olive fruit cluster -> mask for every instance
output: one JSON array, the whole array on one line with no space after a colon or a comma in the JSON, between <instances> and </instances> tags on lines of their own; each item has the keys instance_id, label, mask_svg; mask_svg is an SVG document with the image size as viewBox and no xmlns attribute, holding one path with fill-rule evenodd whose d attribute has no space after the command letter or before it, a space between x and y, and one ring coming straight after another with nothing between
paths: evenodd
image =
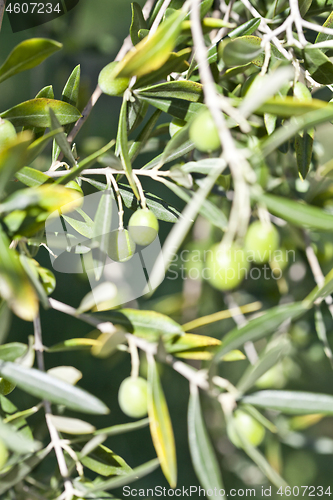
<instances>
[{"instance_id":1,"label":"olive fruit cluster","mask_svg":"<svg viewBox=\"0 0 333 500\"><path fill-rule=\"evenodd\" d=\"M245 240L244 248L238 247L235 243L228 248L222 247L218 244L213 245L208 253L207 262L207 277L211 285L219 290L226 291L235 288L244 278L250 266L250 262L254 262L258 264L263 264L274 260L274 254L279 247L279 234L276 228L271 224L265 224L259 221L250 224Z\"/></svg>"},{"instance_id":2,"label":"olive fruit cluster","mask_svg":"<svg viewBox=\"0 0 333 500\"><path fill-rule=\"evenodd\" d=\"M227 433L230 440L237 448L242 448L242 443L239 434L247 441L253 446L257 447L261 444L265 436L265 428L259 422L246 412L238 409L234 412L233 419L233 425L227 427Z\"/></svg>"},{"instance_id":3,"label":"olive fruit cluster","mask_svg":"<svg viewBox=\"0 0 333 500\"><path fill-rule=\"evenodd\" d=\"M16 132L15 128L11 122L7 120L0 118L0 151L6 147L16 136Z\"/></svg>"},{"instance_id":4,"label":"olive fruit cluster","mask_svg":"<svg viewBox=\"0 0 333 500\"><path fill-rule=\"evenodd\" d=\"M118 394L118 399L119 405L122 411L128 416L132 418L141 418L147 415L148 409L147 399L148 387L147 381L141 377L129 377L124 379L120 386Z\"/></svg>"},{"instance_id":5,"label":"olive fruit cluster","mask_svg":"<svg viewBox=\"0 0 333 500\"><path fill-rule=\"evenodd\" d=\"M130 218L128 226L128 230L122 228L112 232L109 238L108 254L111 259L118 262L126 262L132 257L136 249L136 245L145 246L150 245L155 239L159 229L159 225L156 216L149 210L146 208L137 210Z\"/></svg>"}]
</instances>

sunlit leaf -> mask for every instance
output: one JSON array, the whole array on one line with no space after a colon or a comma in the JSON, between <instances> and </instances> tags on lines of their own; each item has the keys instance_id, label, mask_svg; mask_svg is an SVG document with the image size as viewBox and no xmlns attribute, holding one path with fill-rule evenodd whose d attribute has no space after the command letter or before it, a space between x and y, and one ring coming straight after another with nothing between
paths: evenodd
<instances>
[{"instance_id":1,"label":"sunlit leaf","mask_svg":"<svg viewBox=\"0 0 333 500\"><path fill-rule=\"evenodd\" d=\"M148 360L148 412L150 423L150 430L154 446L163 472L171 487L175 488L177 481L177 473L176 452L173 431L169 413L167 405L160 381L154 358L150 357Z\"/></svg>"},{"instance_id":2,"label":"sunlit leaf","mask_svg":"<svg viewBox=\"0 0 333 500\"><path fill-rule=\"evenodd\" d=\"M217 488L217 490L223 489L223 483L220 468L211 442L208 434L202 413L198 389L196 386L191 386L191 390L188 411L188 428L189 442L191 457L194 469L202 487L207 490Z\"/></svg>"},{"instance_id":3,"label":"sunlit leaf","mask_svg":"<svg viewBox=\"0 0 333 500\"><path fill-rule=\"evenodd\" d=\"M13 49L6 60L0 68L0 82L1 82L14 75L21 72L32 68L38 65L55 52L62 48L62 44L49 39L37 38L31 38L20 43Z\"/></svg>"},{"instance_id":4,"label":"sunlit leaf","mask_svg":"<svg viewBox=\"0 0 333 500\"><path fill-rule=\"evenodd\" d=\"M0 362L0 375L14 383L22 390L42 400L45 399L53 403L64 405L70 409L87 413L106 414L109 410L102 401L82 389L73 386L34 368L29 369L16 363L6 362Z\"/></svg>"}]
</instances>

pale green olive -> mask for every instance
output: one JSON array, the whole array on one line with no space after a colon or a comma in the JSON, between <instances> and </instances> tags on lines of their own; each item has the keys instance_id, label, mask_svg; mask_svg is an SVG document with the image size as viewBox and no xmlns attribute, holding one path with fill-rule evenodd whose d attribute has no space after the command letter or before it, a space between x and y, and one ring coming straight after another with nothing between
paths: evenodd
<instances>
[{"instance_id":1,"label":"pale green olive","mask_svg":"<svg viewBox=\"0 0 333 500\"><path fill-rule=\"evenodd\" d=\"M265 428L259 422L246 412L238 409L234 412L233 419L233 426L228 426L227 429L228 436L230 440L237 448L241 448L242 444L241 440L238 435L239 433L243 436L245 440L249 441L251 445L255 447L259 446L262 442L265 436Z\"/></svg>"},{"instance_id":2,"label":"pale green olive","mask_svg":"<svg viewBox=\"0 0 333 500\"><path fill-rule=\"evenodd\" d=\"M248 253L249 260L252 260L257 263L262 264L270 261L274 259L274 254L279 246L279 234L275 226L271 224L265 224L257 220L256 222L252 223L249 228L245 238L245 246Z\"/></svg>"},{"instance_id":3,"label":"pale green olive","mask_svg":"<svg viewBox=\"0 0 333 500\"><path fill-rule=\"evenodd\" d=\"M132 257L135 252L136 245L128 231L124 229L119 229L110 233L108 252L109 257L114 261L123 262L128 261Z\"/></svg>"},{"instance_id":4,"label":"pale green olive","mask_svg":"<svg viewBox=\"0 0 333 500\"><path fill-rule=\"evenodd\" d=\"M119 63L115 61L109 64L102 69L99 75L98 82L99 86L103 92L108 95L114 96L118 96L123 94L128 87L130 80L129 78L120 77L118 78L115 76L116 74L115 68Z\"/></svg>"},{"instance_id":5,"label":"pale green olive","mask_svg":"<svg viewBox=\"0 0 333 500\"><path fill-rule=\"evenodd\" d=\"M189 132L189 136L198 150L204 152L210 152L216 150L220 148L220 142L218 130L208 109L198 114L190 126Z\"/></svg>"},{"instance_id":6,"label":"pale green olive","mask_svg":"<svg viewBox=\"0 0 333 500\"><path fill-rule=\"evenodd\" d=\"M4 148L17 136L15 128L9 120L5 120L1 118L0 119L0 151Z\"/></svg>"},{"instance_id":7,"label":"pale green olive","mask_svg":"<svg viewBox=\"0 0 333 500\"><path fill-rule=\"evenodd\" d=\"M127 377L121 384L119 389L118 398L119 405L122 411L128 416L134 418L141 418L147 415L148 408L147 405L147 389L148 385L146 380L140 377Z\"/></svg>"},{"instance_id":8,"label":"pale green olive","mask_svg":"<svg viewBox=\"0 0 333 500\"><path fill-rule=\"evenodd\" d=\"M206 277L211 285L218 289L223 291L235 288L244 278L249 267L249 263L247 260L245 251L241 248L235 245L227 248L223 247L219 244L215 244L209 249L206 263L208 272Z\"/></svg>"},{"instance_id":9,"label":"pale green olive","mask_svg":"<svg viewBox=\"0 0 333 500\"><path fill-rule=\"evenodd\" d=\"M159 228L159 224L157 219L155 215L150 210L146 209L139 209L132 215L129 221L128 227L130 235L135 243L141 246L146 246L152 243L155 239L157 235Z\"/></svg>"}]
</instances>

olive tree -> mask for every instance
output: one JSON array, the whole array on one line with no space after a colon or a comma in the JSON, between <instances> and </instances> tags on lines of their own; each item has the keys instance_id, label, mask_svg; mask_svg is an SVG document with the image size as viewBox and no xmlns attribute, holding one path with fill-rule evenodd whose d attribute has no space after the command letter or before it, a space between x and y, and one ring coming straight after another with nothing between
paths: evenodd
<instances>
[{"instance_id":1,"label":"olive tree","mask_svg":"<svg viewBox=\"0 0 333 500\"><path fill-rule=\"evenodd\" d=\"M166 364L189 382L187 425L190 456L197 479L207 496L227 497L221 448L217 443L221 436L228 444L226 451L248 459L281 496L291 494L279 456L282 445L307 447L307 429L333 414L333 395L314 382L298 389L285 387L300 369L295 360L310 353L310 344L321 345L321 364L333 367L333 358L326 331L333 318L332 165L326 134L316 134L316 127L330 134L333 106L328 102L333 82L333 19L330 4L321 0L279 1L148 0L143 7L133 2L129 33L114 61L101 69L96 88L84 109L79 111L80 65L73 69L58 99L51 84L41 89L37 95L0 113L0 496L5 499L31 499L116 498L110 491L127 485L160 467L171 488L177 488L177 447L160 367ZM137 420L98 429L79 413L105 415L110 411L101 399L76 385L83 374L74 366L58 366L46 371L49 356L68 351L80 356L87 350L93 358L110 359L120 351L130 356L132 371L120 386L118 402L124 414ZM85 156L75 142L102 93L119 99L118 132L105 146ZM36 66L62 48L61 42L35 37L15 46L0 67L0 82ZM148 427L157 456L135 468L103 443L111 436ZM44 345L43 334L48 322L39 320L41 309L71 316L93 328L92 334ZM87 274L92 289L76 307L52 298L56 285L54 270L67 273L69 290L75 273ZM25 343L11 341L11 314L33 324L34 337ZM17 406L11 401L11 391L23 391L36 399L33 407ZM171 269L183 294L167 295ZM54 473L41 482L38 468L52 461ZM37 413L42 414L48 432L29 424ZM219 418L218 434L206 417L208 408ZM47 169L39 169L36 159L47 154ZM38 256L48 251L51 265L44 267ZM137 270L146 276L143 288L137 287ZM157 288L161 298L154 302L151 297ZM332 452L333 440L327 437L325 443ZM128 268L132 274L122 289ZM315 493L330 495L329 489Z\"/></svg>"}]
</instances>

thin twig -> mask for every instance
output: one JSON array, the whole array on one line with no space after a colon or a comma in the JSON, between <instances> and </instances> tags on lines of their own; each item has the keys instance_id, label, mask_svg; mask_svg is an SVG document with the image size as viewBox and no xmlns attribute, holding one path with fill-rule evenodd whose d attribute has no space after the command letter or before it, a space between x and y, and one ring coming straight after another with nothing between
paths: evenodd
<instances>
[{"instance_id":1,"label":"thin twig","mask_svg":"<svg viewBox=\"0 0 333 500\"><path fill-rule=\"evenodd\" d=\"M43 403L45 411L45 417L51 440L56 456L60 473L64 481L65 495L65 500L72 500L74 493L74 489L71 481L69 478L69 474L62 447L59 435L52 421L52 413L50 401L44 400ZM44 349L42 339L42 331L39 313L34 320L34 328L35 344L34 346L36 353L38 367L40 371L45 371L44 355L43 353Z\"/></svg>"},{"instance_id":2,"label":"thin twig","mask_svg":"<svg viewBox=\"0 0 333 500\"><path fill-rule=\"evenodd\" d=\"M311 247L311 242L308 233L304 231L304 234L306 246L305 250L308 262L312 272L315 281L318 287L320 288L324 285L325 279L316 255L312 246ZM333 300L331 294L324 299L328 307L330 313L333 319Z\"/></svg>"},{"instance_id":3,"label":"thin twig","mask_svg":"<svg viewBox=\"0 0 333 500\"><path fill-rule=\"evenodd\" d=\"M205 104L206 104L218 129L219 135L223 150L223 156L230 168L234 183L234 196L233 205L229 220L228 230L225 234L223 240L226 245L231 244L237 234L242 237L246 231L250 214L250 207L249 190L244 178L245 172L248 173L252 170L242 154L236 147L231 133L226 124L226 121L222 112L216 105L217 99L221 98L217 93L216 89L207 58L207 49L205 45L200 18L200 0L192 0L191 23L192 34L201 80L203 87Z\"/></svg>"}]
</instances>

